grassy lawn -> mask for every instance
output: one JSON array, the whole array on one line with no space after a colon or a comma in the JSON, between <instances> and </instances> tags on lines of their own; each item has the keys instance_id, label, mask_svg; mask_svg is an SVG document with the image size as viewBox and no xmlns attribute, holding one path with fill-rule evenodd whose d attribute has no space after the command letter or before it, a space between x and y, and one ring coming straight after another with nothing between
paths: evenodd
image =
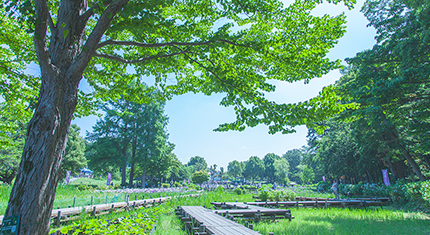
<instances>
[{"instance_id":1,"label":"grassy lawn","mask_svg":"<svg viewBox=\"0 0 430 235\"><path fill-rule=\"evenodd\" d=\"M379 208L359 209L353 209L331 208L327 209L299 208L292 208L292 214L295 218L291 222L287 220L263 221L254 224L254 230L259 231L264 234L271 232L278 235L283 234L425 234L430 235L430 219L429 215L413 212L406 212L390 207L384 207L384 209ZM251 193L239 195L226 191L217 191L213 192L204 192L200 197L176 197L161 205L149 208L133 210L99 216L95 219L82 215L78 220L74 221L75 225L68 225L78 227L80 223L92 226L99 226L107 220L113 220L120 217L129 218L131 226L141 226L134 220L141 215L148 215L149 219L142 222L146 227L144 234L151 230L156 221L156 228L152 234L157 235L167 235L186 234L181 230L182 225L174 213L174 207L185 205L197 205L212 208L211 202L254 201ZM77 190L76 186L81 183L78 179L73 185L57 187L56 206L63 201L70 201L75 197L81 199L93 196L94 203L96 198L103 198L114 195L114 193L96 193L91 190ZM11 186L0 186L0 208L2 213L6 208ZM314 197L322 197L333 196L329 194L318 194L303 187L297 187L293 189L299 196ZM82 183L95 184L94 179L83 179ZM146 199L151 195L156 198L164 193L145 194ZM115 230L111 230L103 232L90 234L108 234ZM130 194L130 200L134 200L134 195ZM141 197L144 193L135 195Z\"/></svg>"},{"instance_id":2,"label":"grassy lawn","mask_svg":"<svg viewBox=\"0 0 430 235\"><path fill-rule=\"evenodd\" d=\"M362 209L350 209L334 208L324 209L302 208L292 208L292 215L296 217L290 223L288 220L264 221L254 224L254 230L259 231L263 234L267 234L272 231L275 234L377 234L426 234L430 235L430 217L424 214L413 212L406 212L393 210L388 207L383 209L371 208L366 210ZM201 198L189 198L181 200L173 200L167 204L173 208L179 205L204 205L209 206L207 202L214 201L252 201L252 199L246 195L235 195L227 192L225 193L205 193ZM158 234L185 234L184 232L180 233L164 233L164 231L171 231L172 228L178 227L179 220L175 217L171 215L166 215L159 218L161 222L157 226Z\"/></svg>"},{"instance_id":3,"label":"grassy lawn","mask_svg":"<svg viewBox=\"0 0 430 235\"><path fill-rule=\"evenodd\" d=\"M254 230L259 231L263 234L267 234L270 232L277 234L430 234L430 217L416 213L407 213L399 211L368 209L369 210L355 209L329 208L330 209L311 209L302 208L298 209L292 209L292 214L296 218L290 222L286 220L278 220L275 222L265 222L254 224Z\"/></svg>"}]
</instances>

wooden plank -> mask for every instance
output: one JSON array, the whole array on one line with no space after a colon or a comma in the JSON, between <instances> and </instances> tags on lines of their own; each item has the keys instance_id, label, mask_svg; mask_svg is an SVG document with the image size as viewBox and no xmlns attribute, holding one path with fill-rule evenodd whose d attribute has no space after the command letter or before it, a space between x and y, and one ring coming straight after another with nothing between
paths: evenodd
<instances>
[{"instance_id":1,"label":"wooden plank","mask_svg":"<svg viewBox=\"0 0 430 235\"><path fill-rule=\"evenodd\" d=\"M199 224L204 224L209 234L230 235L242 235L248 234L252 235L260 234L259 233L248 228L231 220L229 220L219 215L215 214L212 210L206 209L202 207L196 206L182 206L181 208L190 216L199 222Z\"/></svg>"}]
</instances>

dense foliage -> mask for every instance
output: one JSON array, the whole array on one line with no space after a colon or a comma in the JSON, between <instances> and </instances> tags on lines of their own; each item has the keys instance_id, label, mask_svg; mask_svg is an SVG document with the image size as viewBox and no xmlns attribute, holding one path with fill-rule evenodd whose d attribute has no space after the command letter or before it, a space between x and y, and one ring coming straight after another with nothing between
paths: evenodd
<instances>
[{"instance_id":1,"label":"dense foliage","mask_svg":"<svg viewBox=\"0 0 430 235\"><path fill-rule=\"evenodd\" d=\"M343 75L335 86L336 90L344 103L355 103L360 108L347 111L323 123L330 128L322 135L318 135L314 130L309 130L309 146L311 150L311 159L315 164L315 170L332 179L343 177L347 182L356 183L362 181L377 183L382 181L381 169L389 169L391 181L394 182L399 179L417 180L424 181L430 177L430 154L429 150L430 136L430 46L430 1L404 0L393 1L377 0L368 0L363 7L362 11L369 21L369 25L377 30L377 43L372 49L358 53L355 57L346 59L348 65L343 71Z\"/></svg>"},{"instance_id":2,"label":"dense foliage","mask_svg":"<svg viewBox=\"0 0 430 235\"><path fill-rule=\"evenodd\" d=\"M121 185L126 185L127 170L129 165L130 167L128 174L129 178L129 187L133 186L135 174L139 172L143 186L145 186L145 179L146 175L161 178L161 177L168 178L168 173L178 160L170 153L173 149L173 145L167 141L167 118L164 114L164 104L155 102L147 104L140 104L128 101L124 99L121 99L116 102L111 101L103 106L103 110L106 113L102 119L98 120L93 128L93 132L88 134L87 138L90 142L87 155L91 169L95 170L97 175L101 174L105 176L116 169L121 168Z\"/></svg>"}]
</instances>

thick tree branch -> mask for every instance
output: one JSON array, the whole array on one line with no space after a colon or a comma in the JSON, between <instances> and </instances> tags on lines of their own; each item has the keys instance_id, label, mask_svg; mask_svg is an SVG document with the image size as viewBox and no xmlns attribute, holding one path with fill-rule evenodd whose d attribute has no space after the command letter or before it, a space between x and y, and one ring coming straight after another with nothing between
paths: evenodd
<instances>
[{"instance_id":1,"label":"thick tree branch","mask_svg":"<svg viewBox=\"0 0 430 235\"><path fill-rule=\"evenodd\" d=\"M79 30L83 30L87 23L87 22L92 15L94 15L94 10L99 9L102 4L106 7L114 1L110 0L102 3L95 3L94 6L93 6L85 12L79 17Z\"/></svg>"},{"instance_id":2,"label":"thick tree branch","mask_svg":"<svg viewBox=\"0 0 430 235\"><path fill-rule=\"evenodd\" d=\"M50 68L50 63L49 58L46 41L47 24L49 20L50 16L49 11L47 4L47 0L35 0L35 5L37 17L37 22L35 25L34 40L36 55L37 55L42 74L47 73Z\"/></svg>"},{"instance_id":3,"label":"thick tree branch","mask_svg":"<svg viewBox=\"0 0 430 235\"><path fill-rule=\"evenodd\" d=\"M155 43L143 43L132 41L125 41L107 40L98 44L97 48L99 48L110 45L132 46L148 48L156 48L170 46L192 46L207 45L212 44L217 42L221 42L233 45L234 46L251 48L249 46L236 43L228 40L222 39L221 39L217 41L212 40L199 42L177 42Z\"/></svg>"},{"instance_id":4,"label":"thick tree branch","mask_svg":"<svg viewBox=\"0 0 430 235\"><path fill-rule=\"evenodd\" d=\"M83 48L83 50L76 61L70 66L68 71L71 76L77 78L75 79L80 79L82 75L84 70L95 53L98 44L104 34L109 27L111 22L113 18L117 13L117 12L123 8L123 6L127 4L129 0L116 0L108 6L106 10L101 14L100 18L97 23L93 30L89 36L88 39Z\"/></svg>"},{"instance_id":5,"label":"thick tree branch","mask_svg":"<svg viewBox=\"0 0 430 235\"><path fill-rule=\"evenodd\" d=\"M133 64L141 62L155 59L160 58L165 58L170 57L181 54L184 54L184 52L179 52L170 54L156 55L146 57L134 60L127 60L123 58L116 56L98 53L96 51L95 56L98 57L114 60L122 63L129 64Z\"/></svg>"},{"instance_id":6,"label":"thick tree branch","mask_svg":"<svg viewBox=\"0 0 430 235\"><path fill-rule=\"evenodd\" d=\"M100 48L109 45L115 45L130 46L134 46L148 48L156 48L168 46L190 46L207 45L214 42L215 41L195 42L188 42L190 43L178 42L158 43L141 43L133 41L122 41L108 40L98 44L97 48Z\"/></svg>"}]
</instances>

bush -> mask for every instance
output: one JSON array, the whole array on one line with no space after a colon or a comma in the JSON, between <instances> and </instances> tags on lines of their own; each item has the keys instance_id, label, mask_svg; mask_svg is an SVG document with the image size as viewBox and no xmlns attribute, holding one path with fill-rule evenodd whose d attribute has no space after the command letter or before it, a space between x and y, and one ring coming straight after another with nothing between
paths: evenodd
<instances>
[{"instance_id":1,"label":"bush","mask_svg":"<svg viewBox=\"0 0 430 235\"><path fill-rule=\"evenodd\" d=\"M259 195L259 199L262 201L268 201L274 199L273 189L272 191L272 189L267 189L260 191Z\"/></svg>"},{"instance_id":2,"label":"bush","mask_svg":"<svg viewBox=\"0 0 430 235\"><path fill-rule=\"evenodd\" d=\"M168 183L162 183L162 188L169 188L170 186L170 184Z\"/></svg>"},{"instance_id":3,"label":"bush","mask_svg":"<svg viewBox=\"0 0 430 235\"><path fill-rule=\"evenodd\" d=\"M320 192L329 192L331 188L331 184L328 182L321 181L317 184L316 188L317 186L317 191Z\"/></svg>"},{"instance_id":4,"label":"bush","mask_svg":"<svg viewBox=\"0 0 430 235\"><path fill-rule=\"evenodd\" d=\"M430 180L423 182L421 186L421 191L422 197L427 204L430 205Z\"/></svg>"},{"instance_id":5,"label":"bush","mask_svg":"<svg viewBox=\"0 0 430 235\"><path fill-rule=\"evenodd\" d=\"M218 187L214 190L218 193L223 193L224 192L224 188L221 186L216 186Z\"/></svg>"},{"instance_id":6,"label":"bush","mask_svg":"<svg viewBox=\"0 0 430 235\"><path fill-rule=\"evenodd\" d=\"M296 195L293 191L289 190L276 190L274 191L273 192L274 198L272 198L276 201L291 201L295 200L296 196Z\"/></svg>"},{"instance_id":7,"label":"bush","mask_svg":"<svg viewBox=\"0 0 430 235\"><path fill-rule=\"evenodd\" d=\"M76 188L80 191L91 190L93 190L93 187L88 185L80 185Z\"/></svg>"},{"instance_id":8,"label":"bush","mask_svg":"<svg viewBox=\"0 0 430 235\"><path fill-rule=\"evenodd\" d=\"M195 190L200 190L200 186L196 185L192 183L191 182L188 186L188 189Z\"/></svg>"},{"instance_id":9,"label":"bush","mask_svg":"<svg viewBox=\"0 0 430 235\"><path fill-rule=\"evenodd\" d=\"M257 189L257 187L252 185L242 185L241 188L248 190Z\"/></svg>"},{"instance_id":10,"label":"bush","mask_svg":"<svg viewBox=\"0 0 430 235\"><path fill-rule=\"evenodd\" d=\"M242 187L238 187L234 189L234 193L236 193L238 195L246 194L246 189L240 188Z\"/></svg>"},{"instance_id":11,"label":"bush","mask_svg":"<svg viewBox=\"0 0 430 235\"><path fill-rule=\"evenodd\" d=\"M183 185L179 182L175 182L174 185L174 187L180 187Z\"/></svg>"}]
</instances>

